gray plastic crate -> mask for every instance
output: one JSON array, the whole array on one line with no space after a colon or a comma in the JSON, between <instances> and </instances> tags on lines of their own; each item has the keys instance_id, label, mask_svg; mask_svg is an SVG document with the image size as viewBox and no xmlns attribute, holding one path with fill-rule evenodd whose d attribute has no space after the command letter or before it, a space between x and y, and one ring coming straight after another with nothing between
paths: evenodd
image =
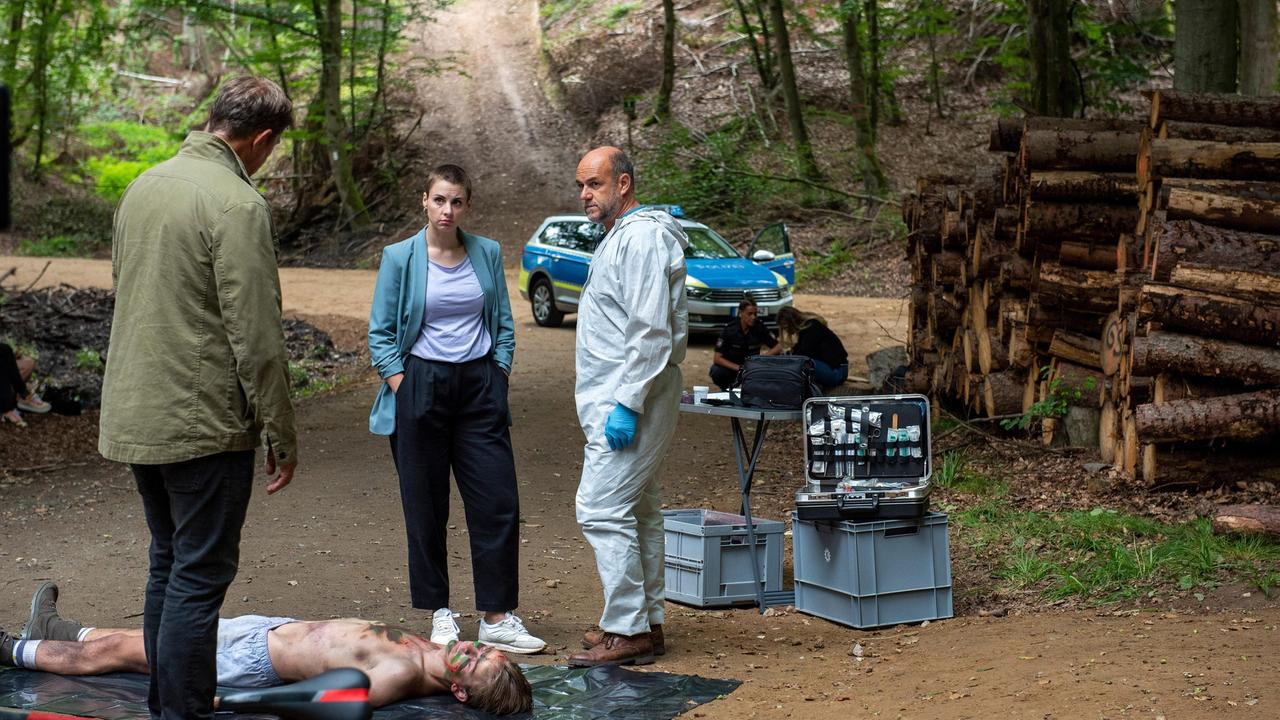
<instances>
[{"instance_id":1,"label":"gray plastic crate","mask_svg":"<svg viewBox=\"0 0 1280 720\"><path fill-rule=\"evenodd\" d=\"M858 628L865 628L953 617L947 515L933 511L920 519L825 523L797 520L793 512L793 550L796 608L800 611Z\"/></svg>"},{"instance_id":2,"label":"gray plastic crate","mask_svg":"<svg viewBox=\"0 0 1280 720\"><path fill-rule=\"evenodd\" d=\"M699 509L663 510L665 529L665 573L666 599L700 607L721 606L756 602L755 583L751 567L746 522L742 515ZM760 576L765 592L780 591L782 583L782 542L784 522L754 518Z\"/></svg>"}]
</instances>

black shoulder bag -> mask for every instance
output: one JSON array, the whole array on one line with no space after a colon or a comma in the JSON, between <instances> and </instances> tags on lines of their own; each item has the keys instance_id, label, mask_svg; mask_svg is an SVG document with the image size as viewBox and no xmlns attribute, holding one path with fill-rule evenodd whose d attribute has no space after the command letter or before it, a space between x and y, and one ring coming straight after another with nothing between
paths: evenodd
<instances>
[{"instance_id":1,"label":"black shoulder bag","mask_svg":"<svg viewBox=\"0 0 1280 720\"><path fill-rule=\"evenodd\" d=\"M747 357L742 364L737 380L740 391L740 402L743 406L774 410L799 410L806 399L823 394L815 380L813 362L809 357L797 355L784 355L770 356L756 355Z\"/></svg>"}]
</instances>

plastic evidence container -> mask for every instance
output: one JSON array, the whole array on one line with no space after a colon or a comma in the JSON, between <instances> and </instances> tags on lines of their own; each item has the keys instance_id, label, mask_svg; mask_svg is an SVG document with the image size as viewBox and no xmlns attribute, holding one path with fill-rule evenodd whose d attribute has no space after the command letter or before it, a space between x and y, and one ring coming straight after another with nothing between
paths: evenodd
<instances>
[{"instance_id":1,"label":"plastic evidence container","mask_svg":"<svg viewBox=\"0 0 1280 720\"><path fill-rule=\"evenodd\" d=\"M802 521L793 514L793 551L796 610L857 628L869 628L953 617L947 515L933 511L918 519L859 522Z\"/></svg>"},{"instance_id":2,"label":"plastic evidence container","mask_svg":"<svg viewBox=\"0 0 1280 720\"><path fill-rule=\"evenodd\" d=\"M741 515L702 509L664 510L666 599L699 607L723 606L756 602L755 580L751 568L746 519ZM784 522L753 517L760 574L765 592L780 591L782 586L782 565Z\"/></svg>"}]
</instances>

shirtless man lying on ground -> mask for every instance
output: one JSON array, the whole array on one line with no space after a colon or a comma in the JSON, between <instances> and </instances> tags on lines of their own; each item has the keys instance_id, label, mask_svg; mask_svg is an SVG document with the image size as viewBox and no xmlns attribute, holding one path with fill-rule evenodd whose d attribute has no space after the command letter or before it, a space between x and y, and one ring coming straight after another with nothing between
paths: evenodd
<instances>
[{"instance_id":1,"label":"shirtless man lying on ground","mask_svg":"<svg viewBox=\"0 0 1280 720\"><path fill-rule=\"evenodd\" d=\"M469 642L452 641L448 646L438 645L407 631L377 622L353 618L313 622L281 617L243 616L219 620L217 644L217 685L229 687L267 687L304 680L336 668L355 667L370 677L369 699L376 708L403 699L450 692L462 703L495 714L509 714L528 711L532 704L532 690L519 668L500 651ZM34 594L30 619L17 639L0 629L0 664L66 675L95 675L113 671L148 673L142 630L93 628L59 617L56 606L58 591L56 584L44 583Z\"/></svg>"}]
</instances>

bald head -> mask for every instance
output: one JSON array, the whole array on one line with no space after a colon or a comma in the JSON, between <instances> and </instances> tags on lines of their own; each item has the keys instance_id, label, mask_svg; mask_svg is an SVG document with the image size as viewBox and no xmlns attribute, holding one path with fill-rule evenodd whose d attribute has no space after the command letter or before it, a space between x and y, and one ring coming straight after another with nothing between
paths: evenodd
<instances>
[{"instance_id":1,"label":"bald head","mask_svg":"<svg viewBox=\"0 0 1280 720\"><path fill-rule=\"evenodd\" d=\"M577 168L576 181L585 213L591 221L602 224L608 229L612 229L613 225L622 214L637 206L634 193L634 166L627 154L617 147L605 146L591 150L583 157Z\"/></svg>"}]
</instances>

